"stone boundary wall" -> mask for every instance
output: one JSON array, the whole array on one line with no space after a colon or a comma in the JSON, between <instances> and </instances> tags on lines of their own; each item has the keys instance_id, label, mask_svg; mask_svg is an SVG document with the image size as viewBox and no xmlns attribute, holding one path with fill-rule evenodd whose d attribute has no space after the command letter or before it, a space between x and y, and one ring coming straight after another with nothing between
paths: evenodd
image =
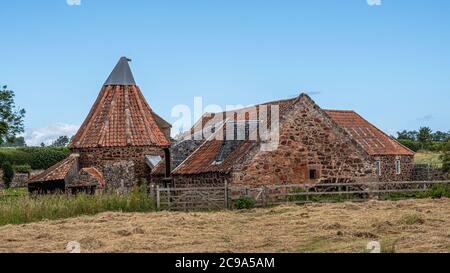
<instances>
[{"instance_id":1,"label":"stone boundary wall","mask_svg":"<svg viewBox=\"0 0 450 273\"><path fill-rule=\"evenodd\" d=\"M413 173L413 181L436 181L447 180L450 178L448 173L446 173L440 168L434 167L430 165L423 164L419 164L414 166Z\"/></svg>"},{"instance_id":2,"label":"stone boundary wall","mask_svg":"<svg viewBox=\"0 0 450 273\"><path fill-rule=\"evenodd\" d=\"M43 172L45 170L33 170L30 174L26 173L16 173L10 186L12 188L25 188L28 186L28 182L30 178ZM1 171L0 169L0 189L4 188L3 173L2 169Z\"/></svg>"}]
</instances>

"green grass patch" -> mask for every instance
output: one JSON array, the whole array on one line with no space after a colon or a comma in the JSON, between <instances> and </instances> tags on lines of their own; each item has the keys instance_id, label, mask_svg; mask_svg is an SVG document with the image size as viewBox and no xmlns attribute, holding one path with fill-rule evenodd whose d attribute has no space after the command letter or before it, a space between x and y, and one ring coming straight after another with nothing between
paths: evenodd
<instances>
[{"instance_id":1,"label":"green grass patch","mask_svg":"<svg viewBox=\"0 0 450 273\"><path fill-rule=\"evenodd\" d=\"M380 196L380 199L387 200L394 200L392 201L403 199L416 198L420 199L429 198L437 199L444 198L450 198L450 185L448 184L437 184L428 190L423 192L418 192L398 193L394 193L384 194Z\"/></svg>"},{"instance_id":2,"label":"green grass patch","mask_svg":"<svg viewBox=\"0 0 450 273\"><path fill-rule=\"evenodd\" d=\"M311 240L311 241L304 245L300 246L297 250L298 253L315 253L324 252L323 250L327 248L330 244L330 239L325 237L318 237L320 238L315 238Z\"/></svg>"},{"instance_id":3,"label":"green grass patch","mask_svg":"<svg viewBox=\"0 0 450 273\"><path fill-rule=\"evenodd\" d=\"M287 197L287 201L290 202L345 202L350 200L361 199L360 195L354 194L322 194L324 195L319 194L321 195L308 195L310 196L302 195L292 195ZM292 190L289 192L292 194L306 193L306 190L299 188L297 188Z\"/></svg>"},{"instance_id":4,"label":"green grass patch","mask_svg":"<svg viewBox=\"0 0 450 273\"><path fill-rule=\"evenodd\" d=\"M146 212L155 210L154 202L148 195L146 187L133 190L131 193L122 195L113 193L96 195L94 196L84 194L80 194L75 196L59 195L35 196L19 196L12 198L0 198L0 226L11 224L21 224L41 221L44 220L52 220L76 217L86 215L94 215L103 212L111 211L118 212Z\"/></svg>"},{"instance_id":5,"label":"green grass patch","mask_svg":"<svg viewBox=\"0 0 450 273\"><path fill-rule=\"evenodd\" d=\"M11 188L9 189L4 189L0 190L0 198L2 198L2 196L13 197L23 197L28 195L28 189L24 188L17 188L11 189Z\"/></svg>"},{"instance_id":6,"label":"green grass patch","mask_svg":"<svg viewBox=\"0 0 450 273\"><path fill-rule=\"evenodd\" d=\"M442 167L443 162L442 161L442 157L441 159L442 154L443 153L439 152L419 151L421 152L416 153L415 157L414 158L414 163L417 164L431 165L437 167Z\"/></svg>"}]
</instances>

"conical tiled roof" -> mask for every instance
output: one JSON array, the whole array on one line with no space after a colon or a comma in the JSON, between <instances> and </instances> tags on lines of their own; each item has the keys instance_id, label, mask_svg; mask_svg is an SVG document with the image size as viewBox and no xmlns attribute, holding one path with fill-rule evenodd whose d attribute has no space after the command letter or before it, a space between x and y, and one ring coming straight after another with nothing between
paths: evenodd
<instances>
[{"instance_id":1,"label":"conical tiled roof","mask_svg":"<svg viewBox=\"0 0 450 273\"><path fill-rule=\"evenodd\" d=\"M135 83L127 58L123 57L116 66L103 87L97 99L88 116L74 138L73 138L69 147L73 149L85 148L108 147L147 146L156 146L165 147L171 144L158 125L158 117L152 110L146 101L139 88Z\"/></svg>"}]
</instances>

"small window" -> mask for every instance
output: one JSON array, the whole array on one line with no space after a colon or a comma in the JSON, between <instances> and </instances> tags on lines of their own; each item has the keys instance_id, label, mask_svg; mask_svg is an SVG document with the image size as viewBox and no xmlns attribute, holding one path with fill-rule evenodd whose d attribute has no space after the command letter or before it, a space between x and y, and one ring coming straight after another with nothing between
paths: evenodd
<instances>
[{"instance_id":1,"label":"small window","mask_svg":"<svg viewBox=\"0 0 450 273\"><path fill-rule=\"evenodd\" d=\"M316 180L318 178L317 174L317 170L315 169L311 169L309 172L309 179L312 180Z\"/></svg>"},{"instance_id":2,"label":"small window","mask_svg":"<svg viewBox=\"0 0 450 273\"><path fill-rule=\"evenodd\" d=\"M396 174L399 175L401 174L401 160L397 159L399 160L396 160Z\"/></svg>"},{"instance_id":3,"label":"small window","mask_svg":"<svg viewBox=\"0 0 450 273\"><path fill-rule=\"evenodd\" d=\"M378 176L381 176L382 174L381 165L381 161L376 161L376 172Z\"/></svg>"}]
</instances>

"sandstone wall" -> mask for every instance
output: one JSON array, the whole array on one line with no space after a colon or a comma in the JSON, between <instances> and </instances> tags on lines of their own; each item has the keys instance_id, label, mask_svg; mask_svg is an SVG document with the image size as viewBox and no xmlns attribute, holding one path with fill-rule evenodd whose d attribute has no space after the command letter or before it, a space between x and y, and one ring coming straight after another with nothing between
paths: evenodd
<instances>
[{"instance_id":1,"label":"sandstone wall","mask_svg":"<svg viewBox=\"0 0 450 273\"><path fill-rule=\"evenodd\" d=\"M189 175L182 175L184 176L177 175L173 176L173 186L177 188L203 187L224 187L226 182L231 182L231 176L226 174L214 173L205 173L207 174Z\"/></svg>"},{"instance_id":2,"label":"sandstone wall","mask_svg":"<svg viewBox=\"0 0 450 273\"><path fill-rule=\"evenodd\" d=\"M280 138L278 150L268 152L257 152L256 156L233 173L233 185L256 186L284 184L293 184L312 183L316 182L349 179L353 181L368 180L376 180L374 161L347 136L344 131L329 118L310 100L302 99L294 105L280 122ZM317 179L310 179L310 173L316 170Z\"/></svg>"},{"instance_id":3,"label":"sandstone wall","mask_svg":"<svg viewBox=\"0 0 450 273\"><path fill-rule=\"evenodd\" d=\"M74 149L72 152L80 154L80 168L92 167L96 167L100 170L106 165L110 165L116 162L125 161L133 162L134 177L139 181L143 179L150 181L151 177L150 174L151 170L145 162L145 155L154 155L164 157L164 151L158 147L122 147L120 148L100 148L78 149Z\"/></svg>"},{"instance_id":4,"label":"sandstone wall","mask_svg":"<svg viewBox=\"0 0 450 273\"><path fill-rule=\"evenodd\" d=\"M387 156L375 156L373 157L375 161L381 161L381 176L378 176L380 181L384 182L395 181L413 181L414 157L412 156L400 156L391 155ZM401 173L397 175L396 164L396 160L400 160L401 164Z\"/></svg>"},{"instance_id":5,"label":"sandstone wall","mask_svg":"<svg viewBox=\"0 0 450 273\"><path fill-rule=\"evenodd\" d=\"M114 191L123 193L127 193L134 188L132 187L139 186L140 181L138 179L135 175L135 166L133 161L121 161L117 162L113 162L105 163L101 169L102 171L106 186L105 191Z\"/></svg>"}]
</instances>

